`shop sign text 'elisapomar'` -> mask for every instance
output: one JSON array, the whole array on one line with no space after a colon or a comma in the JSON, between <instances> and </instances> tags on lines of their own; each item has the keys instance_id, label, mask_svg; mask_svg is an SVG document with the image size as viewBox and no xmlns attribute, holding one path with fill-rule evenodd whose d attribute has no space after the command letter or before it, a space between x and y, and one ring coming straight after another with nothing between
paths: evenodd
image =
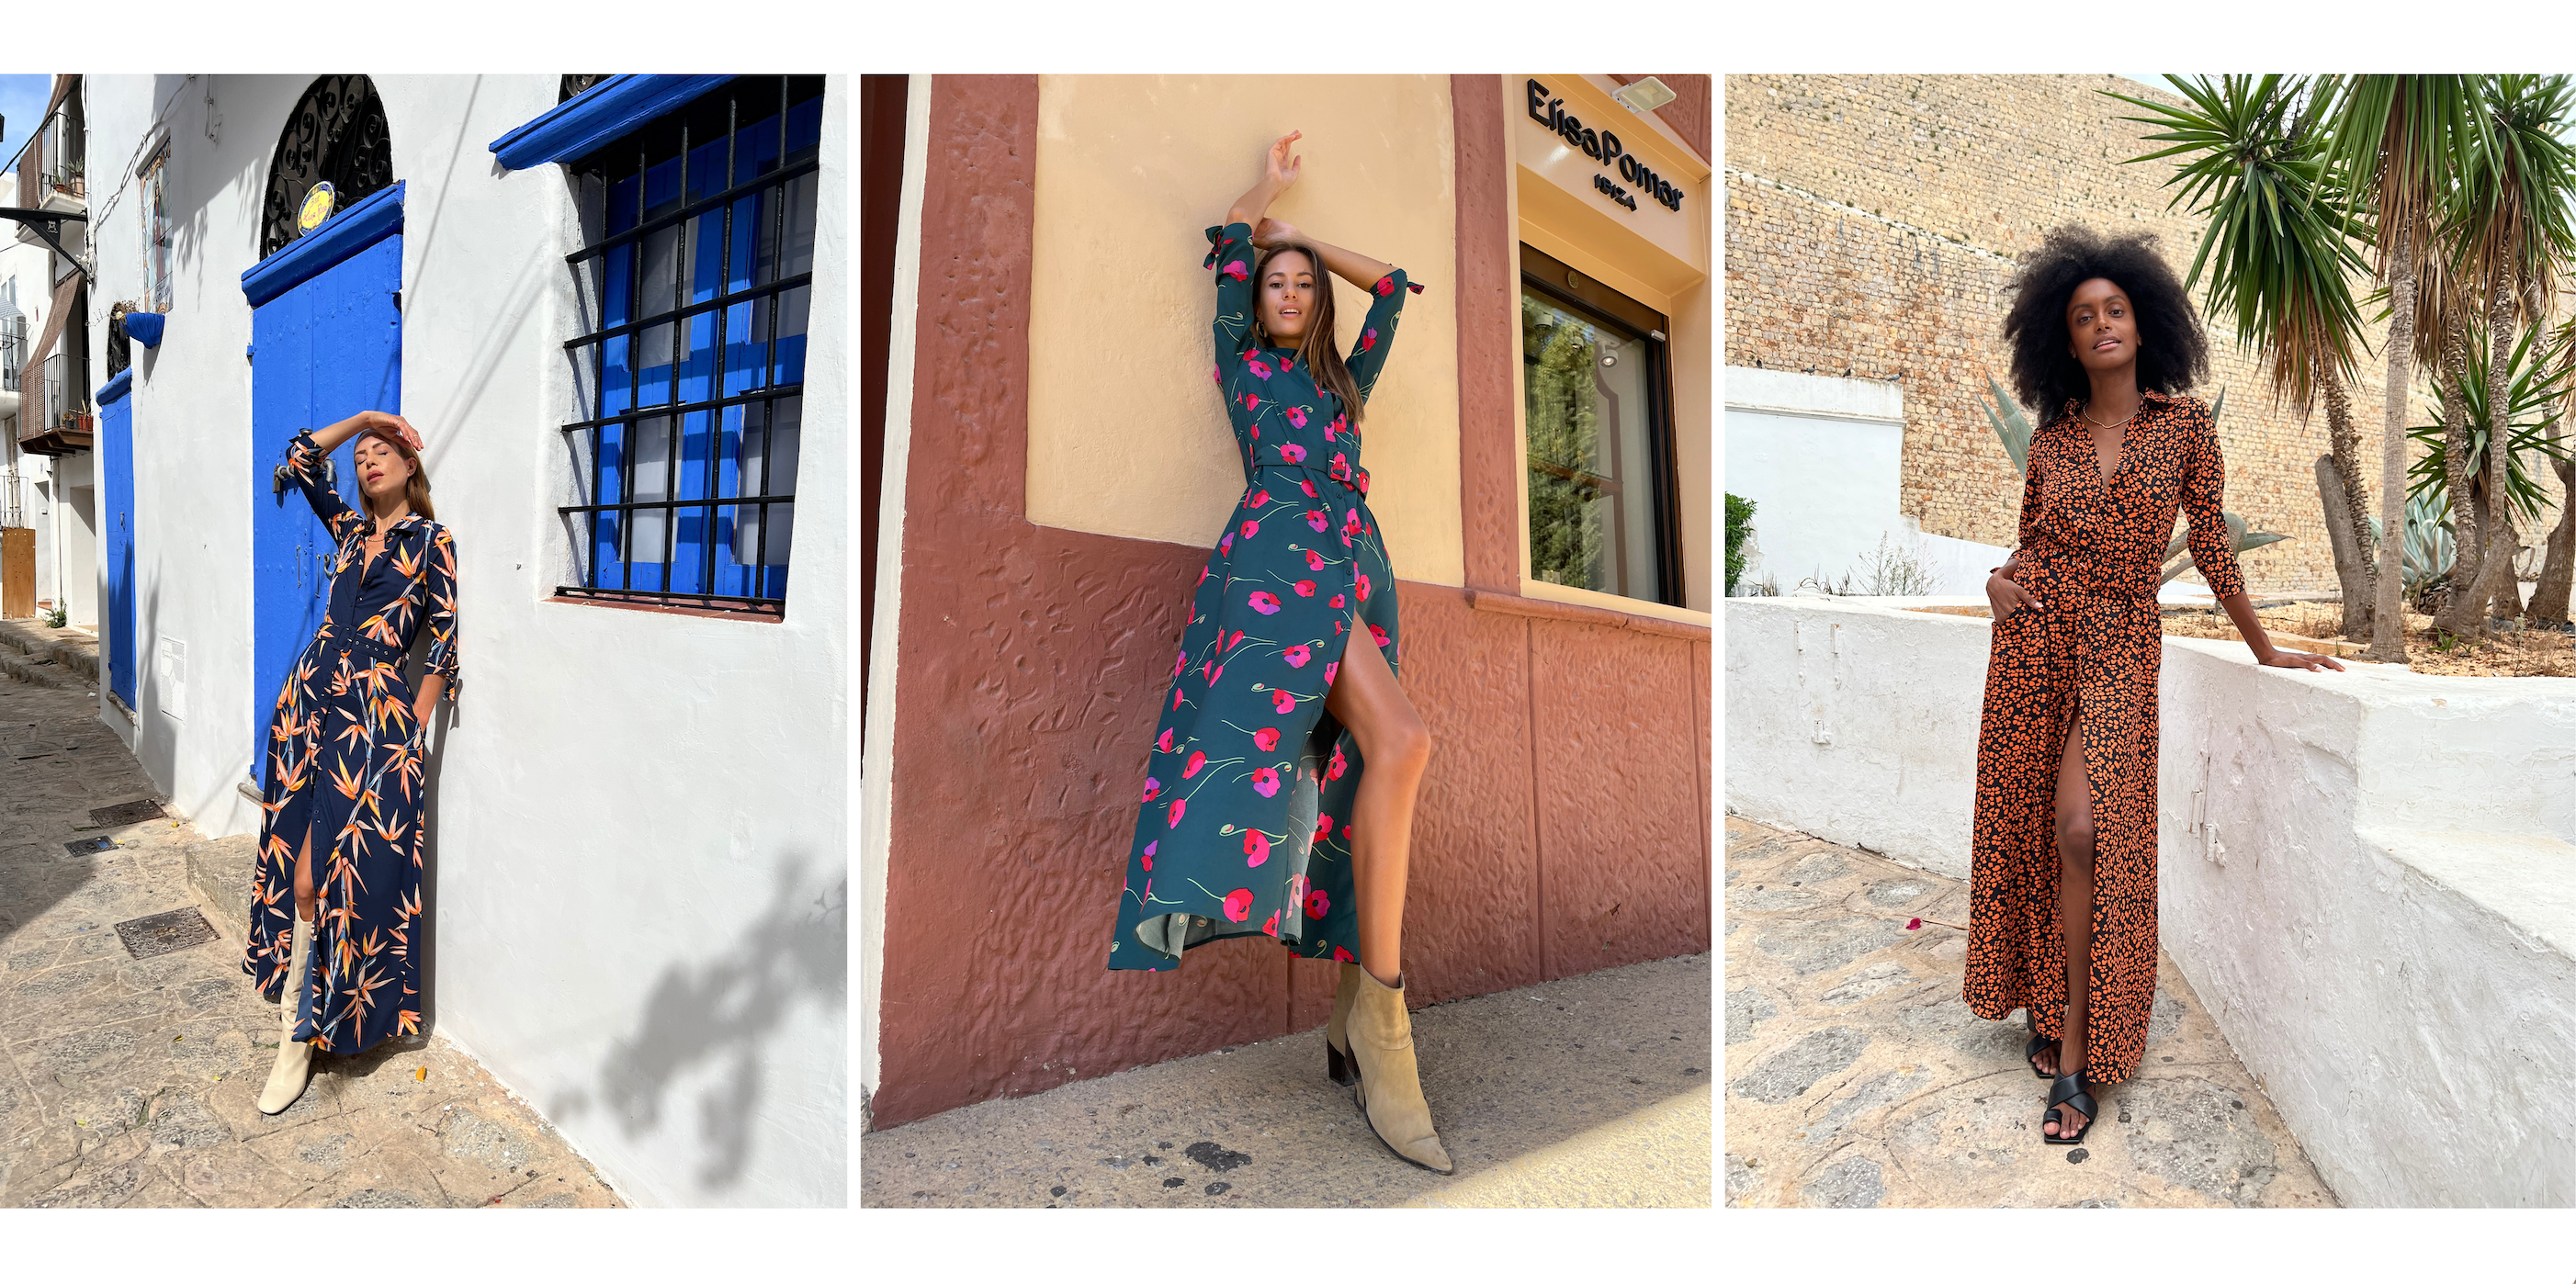
<instances>
[{"instance_id":1,"label":"shop sign text 'elisapomar'","mask_svg":"<svg viewBox=\"0 0 2576 1284\"><path fill-rule=\"evenodd\" d=\"M1615 166L1620 177L1669 210L1679 211L1685 193L1625 150L1616 135L1605 129L1586 128L1577 117L1562 110L1562 98L1552 97L1547 87L1533 78L1526 82L1528 116L1564 139L1568 145L1599 161L1605 169ZM1594 188L1631 212L1638 208L1635 196L1604 174L1594 175Z\"/></svg>"}]
</instances>

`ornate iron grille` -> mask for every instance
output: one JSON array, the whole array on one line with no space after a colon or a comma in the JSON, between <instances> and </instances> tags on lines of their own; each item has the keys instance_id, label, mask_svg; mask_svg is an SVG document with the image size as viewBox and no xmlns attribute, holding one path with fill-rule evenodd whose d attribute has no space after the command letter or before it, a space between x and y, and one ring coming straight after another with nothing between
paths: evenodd
<instances>
[{"instance_id":1,"label":"ornate iron grille","mask_svg":"<svg viewBox=\"0 0 2576 1284\"><path fill-rule=\"evenodd\" d=\"M590 417L563 426L577 476L587 482L587 502L560 506L579 543L583 583L558 587L560 595L783 616L792 533L816 212L823 77L740 77L576 161L602 235L569 257L596 327L564 345L587 382Z\"/></svg>"},{"instance_id":2,"label":"ornate iron grille","mask_svg":"<svg viewBox=\"0 0 2576 1284\"><path fill-rule=\"evenodd\" d=\"M326 75L315 80L289 115L273 157L263 212L261 257L265 259L301 236L296 217L308 191L317 181L331 181L341 208L392 185L394 177L389 131L381 103L369 77L362 75Z\"/></svg>"}]
</instances>

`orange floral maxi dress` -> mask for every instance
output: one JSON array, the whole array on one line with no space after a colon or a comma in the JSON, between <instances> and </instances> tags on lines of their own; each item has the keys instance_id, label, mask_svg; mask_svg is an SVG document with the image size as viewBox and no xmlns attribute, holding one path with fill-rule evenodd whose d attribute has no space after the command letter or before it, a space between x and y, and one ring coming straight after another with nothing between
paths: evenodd
<instances>
[{"instance_id":1,"label":"orange floral maxi dress","mask_svg":"<svg viewBox=\"0 0 2576 1284\"><path fill-rule=\"evenodd\" d=\"M2054 788L2070 715L2079 704L2096 837L2086 1062L2091 1083L2110 1086L2131 1078L2143 1052L2156 981L2158 698L2162 637L2156 591L2178 511L2189 518L2188 550L2212 592L2224 598L2244 588L2222 510L2223 464L2210 413L2199 399L2150 392L2128 431L2121 461L2106 482L2076 402L2070 401L2030 441L2019 525L2021 582L2042 605L2017 610L1993 626L1980 733L1972 839L1971 920L1963 996L1977 1016L1995 1021L2028 1007L2042 1036L2059 1039L2067 997L2065 952L2058 920Z\"/></svg>"}]
</instances>

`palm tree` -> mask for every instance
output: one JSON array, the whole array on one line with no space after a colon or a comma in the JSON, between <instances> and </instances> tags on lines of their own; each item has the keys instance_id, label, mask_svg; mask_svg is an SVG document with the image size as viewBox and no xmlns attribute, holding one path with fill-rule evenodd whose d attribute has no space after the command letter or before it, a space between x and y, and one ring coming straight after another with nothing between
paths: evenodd
<instances>
[{"instance_id":1,"label":"palm tree","mask_svg":"<svg viewBox=\"0 0 2576 1284\"><path fill-rule=\"evenodd\" d=\"M2344 634L2358 639L2367 625L2375 595L2367 501L2345 387L2356 376L2363 321L2351 288L2352 276L2369 270L2352 245L2365 231L2332 194L2323 117L2326 101L2300 77L2230 75L2218 80L2165 77L2191 105L2178 107L2104 91L2152 114L2124 119L2162 129L2144 141L2172 144L2126 163L2184 157L2166 186L2179 188L2167 206L2209 216L2210 228L2185 280L2189 290L2208 274L2206 302L2212 314L2230 317L2239 347L2266 356L2275 403L2287 399L2305 416L2323 394L2344 522L2330 533L2344 604ZM2331 515L2333 495L2321 495Z\"/></svg>"},{"instance_id":2,"label":"palm tree","mask_svg":"<svg viewBox=\"0 0 2576 1284\"><path fill-rule=\"evenodd\" d=\"M2330 98L2328 166L2342 174L2340 189L2353 215L2367 214L2376 231L2377 272L2389 285L2391 328L2387 345L2387 396L2380 502L2382 527L2391 532L2403 531L2407 399L2415 342L2416 284L2423 262L2433 256L2432 231L2445 181L2457 157L2473 149L2488 129L2479 80L2463 75L2362 75L2330 78L2319 89ZM2402 605L2402 538L2381 541L2370 658L2391 663L2405 660Z\"/></svg>"},{"instance_id":3,"label":"palm tree","mask_svg":"<svg viewBox=\"0 0 2576 1284\"><path fill-rule=\"evenodd\" d=\"M2481 99L2489 124L2462 164L2446 218L2454 228L2454 264L2462 278L2482 289L2491 353L2486 372L2489 440L2511 441L2507 426L2509 353L2523 313L2542 316L2556 287L2556 259L2576 248L2576 227L2571 227L2565 204L2576 191L2576 152L2560 139L2576 97L2568 75L2512 75L2487 76ZM2521 606L2512 563L2519 548L2511 503L2505 502L2509 450L2487 451L2485 530L2480 533L2480 558L2463 592L2455 593L2435 627L2462 635L2486 632L2490 601L2508 595L2518 615Z\"/></svg>"}]
</instances>

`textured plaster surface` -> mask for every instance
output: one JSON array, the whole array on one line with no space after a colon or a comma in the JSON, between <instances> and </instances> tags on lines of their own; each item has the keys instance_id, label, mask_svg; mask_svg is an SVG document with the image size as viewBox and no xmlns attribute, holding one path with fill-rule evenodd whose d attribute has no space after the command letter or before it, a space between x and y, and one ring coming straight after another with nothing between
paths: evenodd
<instances>
[{"instance_id":1,"label":"textured plaster surface","mask_svg":"<svg viewBox=\"0 0 2576 1284\"><path fill-rule=\"evenodd\" d=\"M545 1120L445 1037L392 1039L357 1057L320 1056L306 1092L281 1115L261 1115L255 1105L280 1041L280 1016L241 972L240 914L197 903L220 936L179 950L136 960L121 945L113 924L192 905L191 855L212 847L192 825L164 818L99 829L88 810L156 795L146 774L98 721L93 698L0 679L0 905L0 1207L618 1207L624 1202ZM118 845L106 852L73 856L64 843L102 837Z\"/></svg>"},{"instance_id":2,"label":"textured plaster surface","mask_svg":"<svg viewBox=\"0 0 2576 1284\"><path fill-rule=\"evenodd\" d=\"M2256 667L2241 643L2174 638L2165 642L2158 788L2161 943L2333 1188L2348 1204L2384 1206L2564 1206L2576 1202L2576 1124L2551 1106L2576 1083L2576 823L2576 679L2435 677L2356 662L2340 673L2306 674ZM1739 600L1728 605L1728 811L1874 851L1931 874L1965 877L1987 628L1984 621L1837 602Z\"/></svg>"},{"instance_id":3,"label":"textured plaster surface","mask_svg":"<svg viewBox=\"0 0 2576 1284\"><path fill-rule=\"evenodd\" d=\"M2022 1062L2023 1024L1979 1020L1961 1000L1965 934L1929 920L1966 921L1967 887L1854 848L1728 816L1726 874L1726 1205L1737 1207L2322 1207L2338 1202L2171 960L2162 959L2145 1055L2137 1079L2095 1094L2103 1112L2078 1147L2048 1146L2039 1130L2048 1088Z\"/></svg>"},{"instance_id":4,"label":"textured plaster surface","mask_svg":"<svg viewBox=\"0 0 2576 1284\"><path fill-rule=\"evenodd\" d=\"M1039 92L1033 79L937 77L931 84L913 421L907 470L877 1085L869 1117L883 1128L968 1104L1312 1028L1328 1015L1335 969L1248 939L1193 950L1177 973L1109 973L1105 965L1118 888L1168 660L1205 549L1033 525L1025 519L1029 246ZM1402 581L1403 679L1436 744L1417 813L1405 926L1407 987L1415 1002L1438 1002L1709 947L1706 726L1692 713L1694 652L1704 668L1708 641L1474 609L1461 589ZM1560 912L1555 872L1568 879Z\"/></svg>"},{"instance_id":5,"label":"textured plaster surface","mask_svg":"<svg viewBox=\"0 0 2576 1284\"><path fill-rule=\"evenodd\" d=\"M1458 1171L1447 1177L1405 1165L1373 1137L1352 1095L1326 1078L1320 1028L1165 1062L1014 1099L984 1101L861 1138L861 1207L1708 1207L1712 1205L1711 961L1705 953L1603 971L1420 1009L1411 1016L1424 1093Z\"/></svg>"},{"instance_id":6,"label":"textured plaster surface","mask_svg":"<svg viewBox=\"0 0 2576 1284\"><path fill-rule=\"evenodd\" d=\"M1240 461L1211 372L1214 295L1204 229L1224 222L1228 204L1260 176L1264 148L1294 128L1302 174L1269 211L1309 236L1400 267L1425 288L1406 302L1388 365L1366 407L1364 463L1374 482L1368 498L1402 578L1451 585L1462 583L1459 510L1459 395L1450 78L1445 76L1051 75L1039 78L1032 262L1028 302L1028 519L1043 525L1200 547L1211 545L1244 489ZM1335 277L1336 332L1346 354L1358 340L1372 296Z\"/></svg>"}]
</instances>

